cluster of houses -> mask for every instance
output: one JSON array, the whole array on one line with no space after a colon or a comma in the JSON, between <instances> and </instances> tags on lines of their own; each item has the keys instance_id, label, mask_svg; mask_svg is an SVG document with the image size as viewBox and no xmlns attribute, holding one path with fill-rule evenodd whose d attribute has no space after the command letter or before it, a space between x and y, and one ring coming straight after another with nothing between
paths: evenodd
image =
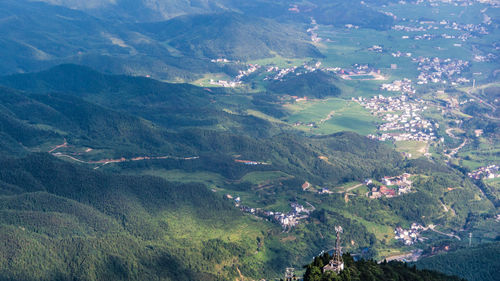
<instances>
[{"instance_id":1,"label":"cluster of houses","mask_svg":"<svg viewBox=\"0 0 500 281\"><path fill-rule=\"evenodd\" d=\"M311 38L311 41L317 43L321 41L323 39L321 38L320 38L316 32L317 31L319 27L317 24L316 20L313 18L311 18L311 23L312 27L308 29L307 28L307 33L310 34Z\"/></svg>"},{"instance_id":2,"label":"cluster of houses","mask_svg":"<svg viewBox=\"0 0 500 281\"><path fill-rule=\"evenodd\" d=\"M396 80L391 83L385 83L380 86L381 91L382 90L389 91L401 92L405 94L415 94L416 90L414 89L412 84L412 80L405 78L402 80Z\"/></svg>"},{"instance_id":3,"label":"cluster of houses","mask_svg":"<svg viewBox=\"0 0 500 281\"><path fill-rule=\"evenodd\" d=\"M251 74L261 68L261 66L257 64L249 64L247 70L240 70L238 75L232 80L218 80L210 79L209 84L228 88L233 88L241 86L243 84L242 79L247 76ZM216 62L220 62L225 63L230 62L229 60L225 59L217 59L211 61Z\"/></svg>"},{"instance_id":4,"label":"cluster of houses","mask_svg":"<svg viewBox=\"0 0 500 281\"><path fill-rule=\"evenodd\" d=\"M366 184L370 191L365 195L371 199L375 199L383 197L389 198L405 194L410 192L412 187L412 182L410 179L411 175L407 173L403 174L398 176L390 177L384 177L381 181L384 185L377 185L373 183L373 180L369 179L365 180L365 184Z\"/></svg>"},{"instance_id":5,"label":"cluster of houses","mask_svg":"<svg viewBox=\"0 0 500 281\"><path fill-rule=\"evenodd\" d=\"M452 83L452 84L469 82L469 80L464 78L460 76L463 70L469 67L470 65L469 61L452 59L441 59L437 57L433 58L421 57L411 59L413 62L418 63L418 69L420 72L417 84L426 84L430 82L435 83Z\"/></svg>"},{"instance_id":6,"label":"cluster of houses","mask_svg":"<svg viewBox=\"0 0 500 281\"><path fill-rule=\"evenodd\" d=\"M225 194L226 199L233 200L236 206L243 212L255 215L255 216L263 218L269 221L275 222L281 225L284 230L288 230L298 225L300 221L309 217L310 210L301 205L297 203L290 203L291 210L287 213L271 211L264 210L260 208L254 208L242 205L240 197L234 197L229 194Z\"/></svg>"},{"instance_id":7,"label":"cluster of houses","mask_svg":"<svg viewBox=\"0 0 500 281\"><path fill-rule=\"evenodd\" d=\"M409 52L405 52L403 53L399 51L395 51L397 52L393 52L390 54L394 57L411 57L412 55L413 54Z\"/></svg>"},{"instance_id":8,"label":"cluster of houses","mask_svg":"<svg viewBox=\"0 0 500 281\"><path fill-rule=\"evenodd\" d=\"M399 141L413 140L416 141L427 141L436 139L434 128L438 126L423 118L420 113L428 109L424 101L420 99L414 99L410 100L405 94L398 97L384 97L382 94L369 99L361 97L353 100L358 102L362 106L370 111L374 115L381 117L385 121L378 128L380 134L376 135L368 135L369 138L376 139L382 141L390 140Z\"/></svg>"},{"instance_id":9,"label":"cluster of houses","mask_svg":"<svg viewBox=\"0 0 500 281\"><path fill-rule=\"evenodd\" d=\"M378 53L382 53L383 51L383 47L378 45L374 45L371 47L367 49L370 51L376 52Z\"/></svg>"},{"instance_id":10,"label":"cluster of houses","mask_svg":"<svg viewBox=\"0 0 500 281\"><path fill-rule=\"evenodd\" d=\"M482 167L469 173L468 174L469 177L477 180L482 179L493 179L499 177L500 177L500 172L499 174L500 167L497 165L493 164L488 166Z\"/></svg>"},{"instance_id":11,"label":"cluster of houses","mask_svg":"<svg viewBox=\"0 0 500 281\"><path fill-rule=\"evenodd\" d=\"M351 69L346 69L335 67L325 68L324 70L334 73L344 80L350 80L354 79L365 80L382 80L387 79L382 75L380 70L372 67L366 64L354 64Z\"/></svg>"},{"instance_id":12,"label":"cluster of houses","mask_svg":"<svg viewBox=\"0 0 500 281\"><path fill-rule=\"evenodd\" d=\"M234 161L238 163L241 163L247 165L270 165L270 163L257 161L249 160L245 160L235 159Z\"/></svg>"},{"instance_id":13,"label":"cluster of houses","mask_svg":"<svg viewBox=\"0 0 500 281\"><path fill-rule=\"evenodd\" d=\"M273 74L265 77L264 80L274 80L283 81L283 78L287 75L296 71L298 67L296 66L294 66L286 68L281 68L274 66L275 67L272 66L267 68L266 72L271 73Z\"/></svg>"},{"instance_id":14,"label":"cluster of houses","mask_svg":"<svg viewBox=\"0 0 500 281\"><path fill-rule=\"evenodd\" d=\"M224 80L218 80L210 79L209 84L211 85L224 87L229 88L233 88L238 87L242 85L242 82L240 81L230 80L232 81Z\"/></svg>"},{"instance_id":15,"label":"cluster of houses","mask_svg":"<svg viewBox=\"0 0 500 281\"><path fill-rule=\"evenodd\" d=\"M294 66L286 68L280 68L276 66L271 66L267 67L266 72L269 73L264 79L265 81L270 80L284 81L283 80L283 78L289 74L293 73L298 76L304 74L312 72L319 70L323 70L320 68L322 63L319 61L315 62L313 63L315 64L310 65L309 63L305 63L301 66Z\"/></svg>"},{"instance_id":16,"label":"cluster of houses","mask_svg":"<svg viewBox=\"0 0 500 281\"><path fill-rule=\"evenodd\" d=\"M447 29L452 30L456 33L462 31L460 32L464 32L459 36L462 41L465 41L469 38L474 37L474 34L479 34L483 35L488 34L487 26L492 24L491 18L483 12L483 22L475 24L471 23L463 24L446 20L437 21L429 20L416 20L410 19L408 20L404 19L410 24L406 25L399 24L392 27L392 29L397 31L414 32L423 32L442 29ZM427 34L422 35L414 36L414 39L417 40L422 39L422 36L428 38L432 39L438 37L437 35ZM447 38L457 38L451 34L449 37L442 37ZM483 1L487 2L488 0Z\"/></svg>"},{"instance_id":17,"label":"cluster of houses","mask_svg":"<svg viewBox=\"0 0 500 281\"><path fill-rule=\"evenodd\" d=\"M404 243L404 245L410 246L419 241L423 241L423 238L420 237L420 232L427 229L422 226L422 225L415 223L413 223L410 228L411 229L404 229L400 227L397 227L394 231L395 235L395 239L396 239Z\"/></svg>"}]
</instances>

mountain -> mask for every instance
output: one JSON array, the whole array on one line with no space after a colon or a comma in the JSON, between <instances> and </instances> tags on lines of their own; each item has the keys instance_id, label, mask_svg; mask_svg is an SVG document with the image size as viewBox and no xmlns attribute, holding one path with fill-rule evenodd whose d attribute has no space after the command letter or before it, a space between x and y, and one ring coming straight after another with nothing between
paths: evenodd
<instances>
[{"instance_id":1,"label":"mountain","mask_svg":"<svg viewBox=\"0 0 500 281\"><path fill-rule=\"evenodd\" d=\"M0 47L4 50L0 56L3 63L0 67L1 74L37 71L66 62L88 65L105 72L128 74L145 76L150 75L170 80L181 79L191 79L202 73L211 72L219 72L238 73L234 69L218 66L209 61L186 57L181 58L171 55L168 49L160 43L131 29L125 24L115 21L96 18L80 11L38 2L3 0L0 9Z\"/></svg>"},{"instance_id":2,"label":"mountain","mask_svg":"<svg viewBox=\"0 0 500 281\"><path fill-rule=\"evenodd\" d=\"M339 224L345 227L350 249L374 255L385 245L373 222L391 233L394 225L408 225L414 222L464 227L473 216L491 215L494 211L493 206L467 178L450 167L424 158L406 161L395 151L383 143L349 132L344 132L323 136L306 135L283 123L256 112L263 107L258 101L270 101L266 110L280 112L281 104L274 101L282 94L250 94L233 90L200 88L192 85L166 83L147 78L105 74L78 65L62 65L43 72L0 77L0 147L4 161L0 173L0 196L32 196L36 193L45 192L90 206L123 227L129 219L138 224L132 229L145 229L148 235L168 236L172 244L156 254L168 256L164 267L174 266L184 273L169 268L165 274L140 269L143 264L150 269L156 266L138 261L152 256L140 250L149 247L140 242L145 233L135 230L124 238L116 238L117 228L103 230L100 234L110 240L99 240L99 259L90 260L87 268L111 271L83 271L98 276L114 276L121 271L127 276L159 276L167 280L174 279L170 273L184 276L213 275L217 273L213 266L225 268L221 273L230 279L239 272L226 259L245 253L237 267L243 275L252 277L275 276L288 264L302 264L335 241L330 229ZM219 196L212 204L217 205L223 194L241 195L250 207L288 212L290 203L305 199L317 208L293 230L284 233L278 224L259 223L250 227L251 237L239 232L228 238L214 233L237 231L251 216L239 216L214 228L197 223L201 218L189 216L193 221L181 228L195 235L198 225L210 239L202 240L210 250L202 252L203 258L193 257L196 266L182 258L184 254L191 255L192 242L182 240L183 234L175 231L186 216L173 210L161 211L173 202L148 203L149 197L138 200L140 191L160 199L165 197L150 190L159 179L144 177L145 173L186 183L198 182L199 188ZM336 192L326 196L317 192L319 187L341 189L344 183L361 182L368 178L378 179L407 172L414 175L415 192L393 198L369 199L363 195L351 200ZM85 225L73 225L64 230L44 225L32 231L44 235L19 236L17 227L34 227L35 219L25 226L22 219L13 220L5 214L7 227L16 231L9 237L25 237L19 243L43 243L45 235L51 237L75 229L87 239L97 231ZM53 268L74 268L74 264L64 262L69 245L50 242L56 254L45 274L49 280L62 276L76 277L80 273L66 269L59 272ZM56 213L56 218L38 213L32 215L67 225L70 220L62 209L46 209ZM130 246L126 256L109 249L120 249L113 240ZM39 206L43 200L37 198L11 206ZM4 272L11 279L22 279L18 269ZM301 187L306 181L315 187L304 191ZM167 225L166 230L156 226L159 220ZM215 209L213 217L226 216ZM92 242L81 243L82 249L87 249ZM93 210L88 216L85 221L97 216ZM256 161L257 165L244 165L245 161ZM121 177L134 186L122 185ZM49 255L47 249L37 248L44 255ZM97 193L108 188L111 195ZM153 246L162 244L164 240L154 240ZM158 210L166 219L152 214ZM244 244L233 245L235 237ZM442 204L454 210L443 211ZM27 261L21 257L18 261L21 265ZM195 211L186 204L189 214ZM31 154L34 152L51 152L47 154ZM178 277L195 280L200 277ZM44 259L35 254L37 262ZM461 186L450 191L449 186Z\"/></svg>"},{"instance_id":3,"label":"mountain","mask_svg":"<svg viewBox=\"0 0 500 281\"><path fill-rule=\"evenodd\" d=\"M375 4L380 5L390 1L377 1L351 2L347 3L341 0L322 1L318 0L307 1L265 0L248 1L240 0L197 0L193 1L181 0L96 0L83 2L74 0L42 0L45 2L81 10L100 18L107 19L114 19L126 22L157 22L184 15L194 15L227 12L242 12L246 15L277 19L281 22L290 21L305 23L309 23L312 16L321 24L341 26L347 24L352 24L367 28L380 29L389 29L393 19L367 4Z\"/></svg>"},{"instance_id":4,"label":"mountain","mask_svg":"<svg viewBox=\"0 0 500 281\"><path fill-rule=\"evenodd\" d=\"M363 3L357 2L337 0L326 1L316 0L297 2L292 2L284 0L276 1L265 0L255 1L233 0L234 5L247 14L258 15L264 17L277 18L281 20L286 20L298 22L310 23L312 18L319 24L339 26L343 26L346 24L351 24L366 28L381 30L389 29L393 22L392 18Z\"/></svg>"},{"instance_id":5,"label":"mountain","mask_svg":"<svg viewBox=\"0 0 500 281\"><path fill-rule=\"evenodd\" d=\"M178 81L192 80L200 77L205 73L225 73L236 75L241 66L235 65L221 65L213 63L209 60L223 56L241 59L252 59L268 57L272 54L279 54L290 57L321 57L320 52L306 41L306 32L293 24L278 23L270 19L263 19L228 13L184 17L165 22L138 25L134 22L124 22L110 18L98 18L81 11L39 2L4 0L0 9L0 47L4 50L0 55L2 62L0 74L19 73L37 71L63 63L74 63L86 65L104 72L144 76L148 75L167 80ZM195 52L194 47L199 45L201 50ZM221 30L225 36L216 36Z\"/></svg>"},{"instance_id":6,"label":"mountain","mask_svg":"<svg viewBox=\"0 0 500 281\"><path fill-rule=\"evenodd\" d=\"M238 266L246 276L253 265L273 271L272 261L265 257L255 261L254 250L257 246L257 239L267 239L263 237L270 228L268 224L246 218L228 202L202 185L171 183L152 177L137 177L103 173L72 165L45 154L32 154L24 158L15 159L2 157L0 176L0 233L1 239L0 280L79 280L216 280L218 275L223 278L234 278ZM233 229L238 226L252 229L243 236L237 235ZM209 230L214 227L226 230L217 234Z\"/></svg>"},{"instance_id":7,"label":"mountain","mask_svg":"<svg viewBox=\"0 0 500 281\"><path fill-rule=\"evenodd\" d=\"M250 191L255 187L240 180L248 173L282 171L295 177L280 180L279 186L268 191L294 194L306 180L313 182L341 182L394 172L401 163L400 155L376 142L352 133L341 133L330 136L311 138L284 131L271 133L267 136L252 136L250 128L262 123L260 130L277 130L269 122L255 117L226 113L218 108L229 104L211 103L210 99L227 98L227 91L210 91L190 85L164 83L145 78L101 74L85 67L65 65L40 73L12 75L0 78L2 84L13 88L0 87L0 131L2 135L0 163L0 232L6 244L2 244L1 268L9 268L0 273L0 280L34 280L33 275L48 280L67 280L85 276L89 279L136 280L140 279L179 280L213 280L219 272L223 278L233 279L241 274L248 277L277 276L289 260L300 261L322 248L331 238L314 241L325 228L341 220L361 245L368 245L375 240L365 227L337 213L327 213L328 221L318 228L311 226L304 230L307 235L299 247L308 246L307 251L281 245L281 228L277 225L253 219L244 215L229 202L222 200L222 194L212 192L206 185L173 183L155 177L131 175L152 169L173 171L217 173L228 180L219 186L235 192ZM241 134L217 128L218 124L170 124L171 116L192 110L192 116L204 121L215 116L221 121L240 128ZM146 155L179 157L102 165L90 161L140 157ZM236 162L234 158L262 160L270 165L250 166ZM198 160L181 160L185 156L199 156ZM50 155L31 151L52 151ZM70 157L81 161L61 161ZM54 151L55 146L63 143L67 144ZM332 159L327 163L319 155ZM147 116L154 116L156 121L151 121Z\"/></svg>"},{"instance_id":8,"label":"mountain","mask_svg":"<svg viewBox=\"0 0 500 281\"><path fill-rule=\"evenodd\" d=\"M235 13L219 13L215 14L182 16L164 22L141 24L141 31L158 41L166 43L187 56L192 57L218 58L222 57L234 60L244 60L273 57L277 54L284 57L294 58L299 57L323 57L317 48L308 42L309 38L306 33L293 25L279 23L273 20L242 15Z\"/></svg>"},{"instance_id":9,"label":"mountain","mask_svg":"<svg viewBox=\"0 0 500 281\"><path fill-rule=\"evenodd\" d=\"M145 153L166 154L178 156L206 155L192 169L207 169L233 178L241 176L248 168L234 162L234 154L246 158L272 162L270 166L256 167L265 170L279 169L315 181L323 181L323 177L333 182L341 182L356 178L361 179L367 176L397 170L402 161L399 154L376 142L352 133L341 133L330 136L311 138L298 135L286 127L251 115L227 113L226 107L237 112L239 106L217 101L226 97L226 90L212 91L186 84L169 84L145 78L102 74L84 67L69 65L63 65L41 73L12 75L0 78L0 84L33 93L29 94L5 89L10 95L5 94L2 103L5 112L22 123L36 128L43 127L61 141L64 137L75 146L100 148L107 152L103 155L117 157L122 156L135 157ZM330 156L343 153L343 157L334 157L329 163L317 157L321 155ZM31 146L39 147L44 141L36 142L33 136ZM52 114L33 114L45 110ZM345 144L352 142L358 143L352 147ZM384 161L390 164L379 167ZM252 98L243 93L244 98Z\"/></svg>"},{"instance_id":10,"label":"mountain","mask_svg":"<svg viewBox=\"0 0 500 281\"><path fill-rule=\"evenodd\" d=\"M191 1L181 0L93 0L89 1L67 0L41 0L44 2L84 11L90 14L103 18L113 18L121 21L136 22L160 21L187 14L193 14L210 13L223 11L229 9L224 6L230 2L225 0L195 0Z\"/></svg>"}]
</instances>

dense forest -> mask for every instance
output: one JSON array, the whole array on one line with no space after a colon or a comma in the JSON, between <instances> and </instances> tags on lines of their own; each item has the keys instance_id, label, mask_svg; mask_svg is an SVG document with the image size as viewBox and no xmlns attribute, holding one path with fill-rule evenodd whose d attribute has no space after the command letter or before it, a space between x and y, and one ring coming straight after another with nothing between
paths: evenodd
<instances>
[{"instance_id":1,"label":"dense forest","mask_svg":"<svg viewBox=\"0 0 500 281\"><path fill-rule=\"evenodd\" d=\"M487 243L471 247L462 247L456 250L421 259L416 264L417 268L434 270L438 270L445 273L460 276L470 281L494 281L499 279L498 274L500 271L500 263L498 258L500 255L500 242L495 242L493 243Z\"/></svg>"},{"instance_id":2,"label":"dense forest","mask_svg":"<svg viewBox=\"0 0 500 281\"><path fill-rule=\"evenodd\" d=\"M2 158L0 174L0 232L2 237L0 247L0 280L9 280L124 280L216 280L217 268L221 278L231 278L238 266L245 275L262 274L254 270L256 266L268 271L278 270L270 261L254 259L253 248L257 246L257 236L260 241L267 240L268 225L249 221L229 203L202 185L172 183L153 177L125 176L98 172L70 164L45 154L33 154L21 159ZM235 227L249 225L255 229L250 233L228 241L226 235L213 233L209 236L198 239L184 238L179 232L186 231L190 236L199 235L195 229L213 228L226 229L227 233L233 232ZM239 262L228 262L236 258Z\"/></svg>"}]
</instances>

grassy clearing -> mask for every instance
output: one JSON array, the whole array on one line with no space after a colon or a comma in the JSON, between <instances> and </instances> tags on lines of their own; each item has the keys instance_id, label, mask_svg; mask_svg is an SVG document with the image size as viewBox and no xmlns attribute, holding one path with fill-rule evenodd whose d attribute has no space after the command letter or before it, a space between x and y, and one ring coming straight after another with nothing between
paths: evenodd
<instances>
[{"instance_id":1,"label":"grassy clearing","mask_svg":"<svg viewBox=\"0 0 500 281\"><path fill-rule=\"evenodd\" d=\"M251 115L258 118L266 120L273 123L285 124L287 123L283 121L268 115L259 111L250 109L248 111L247 109L247 114Z\"/></svg>"},{"instance_id":2,"label":"grassy clearing","mask_svg":"<svg viewBox=\"0 0 500 281\"><path fill-rule=\"evenodd\" d=\"M358 104L352 101L335 98L304 102L286 105L286 109L290 110L291 114L286 120L292 124L302 121L303 125L298 126L298 128L316 134L329 134L342 131L353 131L364 135L376 132L377 118L373 116L366 110ZM306 126L311 123L314 123L314 127Z\"/></svg>"},{"instance_id":3,"label":"grassy clearing","mask_svg":"<svg viewBox=\"0 0 500 281\"><path fill-rule=\"evenodd\" d=\"M246 63L250 64L267 65L274 65L279 67L282 68L294 66L298 66L303 64L306 62L313 60L313 58L286 58L279 55L275 53L274 57L248 61Z\"/></svg>"},{"instance_id":4,"label":"grassy clearing","mask_svg":"<svg viewBox=\"0 0 500 281\"><path fill-rule=\"evenodd\" d=\"M427 152L427 148L428 144L426 142L416 141L398 141L400 142L396 142L396 150L400 152L410 153L411 155L410 159L413 159L418 158L422 156Z\"/></svg>"},{"instance_id":5,"label":"grassy clearing","mask_svg":"<svg viewBox=\"0 0 500 281\"><path fill-rule=\"evenodd\" d=\"M368 221L362 218L348 212L342 212L342 216L343 215L348 218L355 220L365 226L369 232L374 234L379 241L384 241L385 244L390 244L394 237L394 231L393 227L387 225L383 225L376 223Z\"/></svg>"},{"instance_id":6,"label":"grassy clearing","mask_svg":"<svg viewBox=\"0 0 500 281\"><path fill-rule=\"evenodd\" d=\"M261 172L251 172L245 175L241 180L241 181L245 181L249 182L253 184L261 184L267 182L268 182L282 178L288 178L293 177L283 172L279 171L265 171Z\"/></svg>"},{"instance_id":7,"label":"grassy clearing","mask_svg":"<svg viewBox=\"0 0 500 281\"><path fill-rule=\"evenodd\" d=\"M169 181L184 182L196 182L205 183L209 185L213 185L218 186L222 185L226 180L224 177L216 173L206 172L195 172L191 173L180 170L178 170L150 169L152 170L148 170L142 171L142 174L160 177L165 179Z\"/></svg>"}]
</instances>

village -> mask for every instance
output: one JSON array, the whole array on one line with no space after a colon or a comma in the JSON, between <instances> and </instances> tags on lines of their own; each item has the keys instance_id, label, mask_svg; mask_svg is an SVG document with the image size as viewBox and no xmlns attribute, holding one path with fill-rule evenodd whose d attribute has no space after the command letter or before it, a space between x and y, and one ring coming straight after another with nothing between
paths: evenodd
<instances>
[{"instance_id":1,"label":"village","mask_svg":"<svg viewBox=\"0 0 500 281\"><path fill-rule=\"evenodd\" d=\"M421 242L425 239L421 237L420 238L420 233L425 230L427 229L422 226L422 225L416 223L412 223L410 229L404 229L401 227L396 227L394 231L395 237L396 240L401 241L404 245L409 246L414 244L419 241Z\"/></svg>"},{"instance_id":2,"label":"village","mask_svg":"<svg viewBox=\"0 0 500 281\"><path fill-rule=\"evenodd\" d=\"M420 72L417 84L421 85L426 84L430 82L435 83L441 83L445 84L450 83L453 85L457 85L461 83L468 83L471 81L465 78L460 75L464 69L468 68L470 65L469 61L460 60L452 59L441 59L437 57L433 58L419 57L411 59L413 62L418 63L418 69Z\"/></svg>"},{"instance_id":3,"label":"village","mask_svg":"<svg viewBox=\"0 0 500 281\"><path fill-rule=\"evenodd\" d=\"M500 177L500 172L499 174L500 167L497 165L493 164L488 166L481 167L467 174L470 178L478 180L483 179L492 179Z\"/></svg>"},{"instance_id":4,"label":"village","mask_svg":"<svg viewBox=\"0 0 500 281\"><path fill-rule=\"evenodd\" d=\"M382 118L384 122L378 128L379 132L384 132L378 135L369 134L368 137L382 141L390 140L397 141L405 141L409 140L418 141L428 141L437 139L433 130L440 125L424 119L420 113L428 109L423 99L409 99L405 94L398 97L385 97L381 94L370 99L359 97L352 100L357 102L362 106L370 111L374 115Z\"/></svg>"},{"instance_id":5,"label":"village","mask_svg":"<svg viewBox=\"0 0 500 281\"><path fill-rule=\"evenodd\" d=\"M282 227L284 231L287 231L298 225L300 221L308 218L310 213L315 210L314 206L310 205L310 209L305 208L304 206L294 202L290 204L291 210L287 213L276 211L272 211L264 210L260 208L254 208L243 205L240 197L234 197L230 194L226 194L224 198L234 201L235 206L239 208L243 212L248 213L267 220L277 223Z\"/></svg>"},{"instance_id":6,"label":"village","mask_svg":"<svg viewBox=\"0 0 500 281\"><path fill-rule=\"evenodd\" d=\"M365 180L365 183L369 190L366 194L367 198L374 199L385 197L390 198L402 195L410 192L412 187L412 181L410 180L411 174L405 173L399 176L389 177L387 176L381 179L382 185L375 184L373 180L369 179ZM387 186L393 187L391 188Z\"/></svg>"},{"instance_id":7,"label":"village","mask_svg":"<svg viewBox=\"0 0 500 281\"><path fill-rule=\"evenodd\" d=\"M405 78L402 80L396 80L391 83L385 83L380 86L381 91L382 90L394 92L402 92L403 94L407 94L409 95L417 93L412 84L412 80Z\"/></svg>"},{"instance_id":8,"label":"village","mask_svg":"<svg viewBox=\"0 0 500 281\"><path fill-rule=\"evenodd\" d=\"M242 79L247 76L253 73L259 69L261 68L261 66L257 64L248 64L248 69L244 70L240 70L238 75L232 80L218 80L210 79L209 82L210 85L219 86L228 88L232 88L239 87L243 85L243 83ZM232 62L224 58L220 58L218 59L214 59L210 60L213 62L222 63L227 63Z\"/></svg>"}]
</instances>

